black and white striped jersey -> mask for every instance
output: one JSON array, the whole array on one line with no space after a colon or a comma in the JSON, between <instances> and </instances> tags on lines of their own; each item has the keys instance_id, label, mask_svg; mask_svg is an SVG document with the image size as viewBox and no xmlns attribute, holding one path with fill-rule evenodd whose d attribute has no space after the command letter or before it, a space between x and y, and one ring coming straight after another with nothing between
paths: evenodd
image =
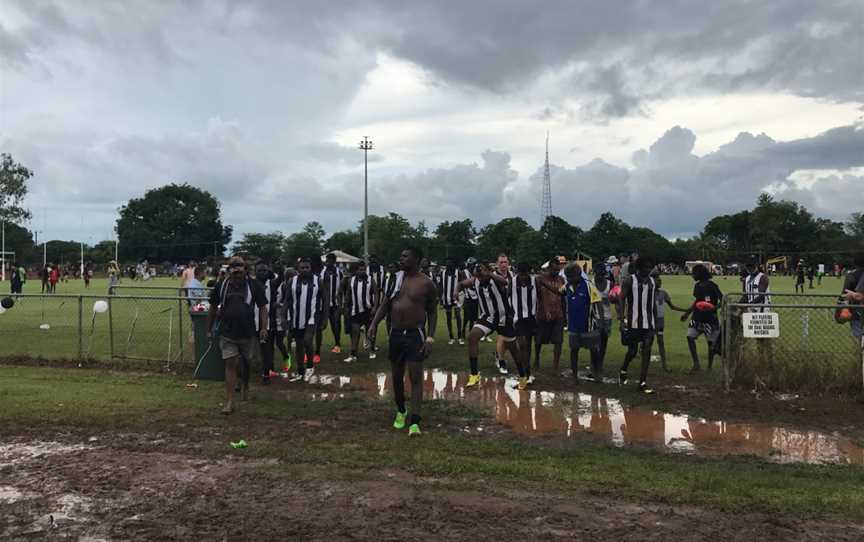
<instances>
[{"instance_id":1,"label":"black and white striped jersey","mask_svg":"<svg viewBox=\"0 0 864 542\"><path fill-rule=\"evenodd\" d=\"M479 294L479 314L480 320L487 322L494 326L506 326L508 322L512 321L513 312L504 286L500 285L493 279L489 279L486 284L482 284L479 279L475 279L475 287Z\"/></svg>"},{"instance_id":2,"label":"black and white striped jersey","mask_svg":"<svg viewBox=\"0 0 864 542\"><path fill-rule=\"evenodd\" d=\"M370 265L370 268L368 274L372 279L372 281L376 286L377 291L380 292L384 288L385 276L385 272L383 268L379 265L377 269L373 269Z\"/></svg>"},{"instance_id":3,"label":"black and white striped jersey","mask_svg":"<svg viewBox=\"0 0 864 542\"><path fill-rule=\"evenodd\" d=\"M535 276L529 276L524 284L519 277L514 278L511 284L511 290L510 294L511 304L514 314L514 322L518 322L523 319L531 318L535 318L537 311L537 299L538 295Z\"/></svg>"},{"instance_id":4,"label":"black and white striped jersey","mask_svg":"<svg viewBox=\"0 0 864 542\"><path fill-rule=\"evenodd\" d=\"M374 305L373 290L376 290L372 277L367 276L361 279L356 275L349 280L349 291L351 307L351 314L352 316L366 312L371 311Z\"/></svg>"},{"instance_id":5,"label":"black and white striped jersey","mask_svg":"<svg viewBox=\"0 0 864 542\"><path fill-rule=\"evenodd\" d=\"M653 278L647 278L646 282L641 282L637 275L631 275L630 279L632 285L625 307L628 326L631 329L655 329L656 325L655 320L655 315L656 307L655 303L656 287Z\"/></svg>"},{"instance_id":6,"label":"black and white striped jersey","mask_svg":"<svg viewBox=\"0 0 864 542\"><path fill-rule=\"evenodd\" d=\"M323 270L320 273L319 277L323 287L327 288L330 295L329 298L329 305L331 308L338 306L338 290L344 277L343 271L337 267L331 269L325 266Z\"/></svg>"},{"instance_id":7,"label":"black and white striped jersey","mask_svg":"<svg viewBox=\"0 0 864 542\"><path fill-rule=\"evenodd\" d=\"M290 282L291 302L289 308L290 314L291 328L300 330L316 324L316 319L321 310L323 292L321 288L322 281L318 276L312 275L309 281L303 281L299 276L295 276Z\"/></svg>"},{"instance_id":8,"label":"black and white striped jersey","mask_svg":"<svg viewBox=\"0 0 864 542\"><path fill-rule=\"evenodd\" d=\"M449 270L446 269L441 272L440 277L439 287L441 303L446 307L451 307L457 304L458 301L456 293L457 287L460 280L459 272L457 269Z\"/></svg>"},{"instance_id":9,"label":"black and white striped jersey","mask_svg":"<svg viewBox=\"0 0 864 542\"><path fill-rule=\"evenodd\" d=\"M479 296L476 284L464 289L463 290L467 299L477 301ZM472 273L468 269L464 269L460 271L461 276L460 279L462 281L474 278Z\"/></svg>"}]
</instances>

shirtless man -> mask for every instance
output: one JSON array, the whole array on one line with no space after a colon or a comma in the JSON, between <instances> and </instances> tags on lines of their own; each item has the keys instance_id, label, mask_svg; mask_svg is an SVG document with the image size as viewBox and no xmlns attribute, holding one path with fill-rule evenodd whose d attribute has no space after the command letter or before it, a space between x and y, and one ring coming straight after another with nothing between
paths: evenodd
<instances>
[{"instance_id":1,"label":"shirtless man","mask_svg":"<svg viewBox=\"0 0 864 542\"><path fill-rule=\"evenodd\" d=\"M437 323L437 290L432 280L418 269L423 254L418 248L410 247L402 251L400 258L400 267L379 306L368 332L370 343L373 339L373 333L382 319L389 314L391 318L389 341L389 357L391 362L394 397L398 411L392 426L396 429L404 429L407 420L409 427L409 436L419 436L421 432L419 427L423 387L423 361L430 352ZM409 418L405 403L404 376L407 365L411 385L411 410ZM426 336L424 330L427 319L430 336Z\"/></svg>"}]
</instances>

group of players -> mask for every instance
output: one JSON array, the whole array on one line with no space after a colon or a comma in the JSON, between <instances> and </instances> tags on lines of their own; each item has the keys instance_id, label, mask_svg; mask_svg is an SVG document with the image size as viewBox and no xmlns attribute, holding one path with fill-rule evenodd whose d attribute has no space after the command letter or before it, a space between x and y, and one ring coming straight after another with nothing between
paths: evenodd
<instances>
[{"instance_id":1,"label":"group of players","mask_svg":"<svg viewBox=\"0 0 864 542\"><path fill-rule=\"evenodd\" d=\"M663 339L665 305L684 313L681 320L691 319L687 337L695 371L701 370L695 340L704 333L709 343L708 368L719 351L720 326L716 313L723 295L704 266L694 268L694 298L689 308L677 308L662 287L654 259L644 255L631 263L627 272L612 274L602 265L590 277L576 262L568 264L558 257L550 258L535 274L528 262L519 262L514 273L505 253L491 263L470 258L462 265L448 259L443 269L435 270L415 247L403 250L398 264L385 269L374 261L353 263L344 272L331 254L322 262L304 258L277 280L265 263L256 267L257 286L237 289L242 275L233 273L213 290L212 305L221 307L213 316L225 312L231 292L252 309L267 382L273 368L274 346L288 359L287 345L294 345L295 373L289 378L293 382L310 381L319 361L324 330L330 326L335 340L334 353L341 352L341 329L343 318L351 345L345 363L357 362L363 342L371 359L375 359L379 326L386 321L397 411L394 427L418 434L422 393L422 363L431 350L436 331L439 305L445 313L449 344L468 344L469 389L480 385L479 346L496 334L495 365L498 372L508 374L506 354L510 354L518 374L517 388L524 389L534 382L533 368L538 369L543 345L552 344L554 369L558 370L565 327L570 347L570 372L574 382L579 383L579 352L588 349L591 363L585 379L601 383L607 347L617 316L622 344L628 347L617 380L626 386L630 364L641 352L641 366L637 388L641 393L653 393L647 382L653 344L657 338L661 363L666 367L665 345ZM767 277L754 267L744 282L745 290L753 292L754 302L767 294ZM223 358L235 357L241 366L247 357L246 343L237 344L221 332ZM410 415L405 403L404 376L407 370L412 387Z\"/></svg>"}]
</instances>

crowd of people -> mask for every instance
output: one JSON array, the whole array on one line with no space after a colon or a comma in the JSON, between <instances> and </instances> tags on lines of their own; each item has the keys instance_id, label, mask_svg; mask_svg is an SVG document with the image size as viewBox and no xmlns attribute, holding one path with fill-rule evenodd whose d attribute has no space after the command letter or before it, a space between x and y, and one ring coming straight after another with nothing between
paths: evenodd
<instances>
[{"instance_id":1,"label":"crowd of people","mask_svg":"<svg viewBox=\"0 0 864 542\"><path fill-rule=\"evenodd\" d=\"M398 264L383 266L374 259L339 267L334 256L301 258L295 266L275 270L263 260L249 270L241 257L232 257L211 291L208 327L218 339L226 365L226 415L234 411L236 394L247 395L252 361L261 358L265 385L274 374L274 358L278 350L293 382L310 382L320 361L324 334L329 326L333 339L332 354L342 353L344 334L349 342L344 363L356 363L364 351L370 360L376 358L379 329L383 323L387 334L397 410L394 427L418 434L422 399L422 363L431 350L437 330L439 309L443 312L449 345L467 345L468 390L480 385L480 342L494 342L494 369L509 375L511 362L518 377L515 386L522 390L534 384L545 346L552 347L552 369L559 370L565 336L570 348L568 377L577 385L581 380L603 383L609 341L617 335L627 350L621 366L617 368L617 384L628 385L631 365L638 358L638 374L634 382L639 393L654 393L647 381L653 346L657 341L660 363L666 368L664 334L666 309L681 312L681 320L688 322L687 340L695 373L703 368L696 344L701 335L708 341L708 369L720 350L721 329L718 312L723 294L704 265L693 267L693 298L678 306L663 288L656 261L649 255L610 259L594 268L556 256L536 267L521 261L513 269L506 253L491 262L470 258L463 262L448 260L440 267L431 264L416 247L403 250ZM741 282L750 303L765 303L770 292L769 277L753 262ZM200 288L205 269L190 265L182 280L185 287ZM580 376L580 351L587 350L591 369ZM406 405L404 378L406 371L412 388L410 410Z\"/></svg>"}]
</instances>

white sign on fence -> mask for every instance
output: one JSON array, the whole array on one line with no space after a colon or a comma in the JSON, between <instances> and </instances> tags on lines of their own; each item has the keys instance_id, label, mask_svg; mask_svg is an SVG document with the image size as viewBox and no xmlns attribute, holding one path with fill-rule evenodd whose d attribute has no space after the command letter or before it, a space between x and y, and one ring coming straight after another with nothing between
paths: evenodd
<instances>
[{"instance_id":1,"label":"white sign on fence","mask_svg":"<svg viewBox=\"0 0 864 542\"><path fill-rule=\"evenodd\" d=\"M772 312L762 312L760 313L744 313L742 321L743 327L743 336L746 338L778 338L780 334L779 325L779 314Z\"/></svg>"}]
</instances>

